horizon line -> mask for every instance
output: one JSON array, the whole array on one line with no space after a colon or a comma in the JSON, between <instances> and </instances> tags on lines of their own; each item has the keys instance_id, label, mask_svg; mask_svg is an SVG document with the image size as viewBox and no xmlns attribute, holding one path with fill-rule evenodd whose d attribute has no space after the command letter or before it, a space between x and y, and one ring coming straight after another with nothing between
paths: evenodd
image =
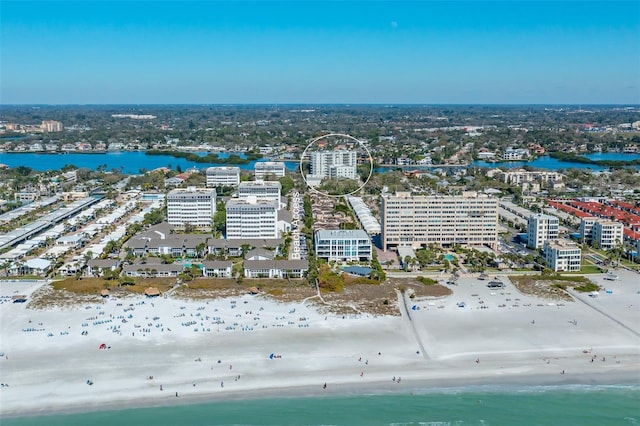
<instances>
[{"instance_id":1,"label":"horizon line","mask_svg":"<svg viewBox=\"0 0 640 426\"><path fill-rule=\"evenodd\" d=\"M235 102L212 103L192 102L194 103L0 103L0 108L12 106L281 106L381 106L385 107L402 106L576 106L580 107L585 106L627 106L640 107L640 103L577 103L573 102L567 103L430 103L400 102L382 102L378 103L356 102L336 102L320 103L314 102L302 103L294 102L290 103L286 102L282 103L274 102Z\"/></svg>"}]
</instances>

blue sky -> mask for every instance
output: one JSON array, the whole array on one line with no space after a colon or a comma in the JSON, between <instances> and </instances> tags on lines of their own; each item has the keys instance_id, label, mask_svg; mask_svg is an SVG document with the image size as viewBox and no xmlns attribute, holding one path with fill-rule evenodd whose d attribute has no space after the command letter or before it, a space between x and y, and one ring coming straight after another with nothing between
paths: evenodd
<instances>
[{"instance_id":1,"label":"blue sky","mask_svg":"<svg viewBox=\"0 0 640 426\"><path fill-rule=\"evenodd\" d=\"M22 103L81 104L92 103L430 103L640 103L640 1L614 2L580 1L558 2L531 1L362 2L262 1L254 2L92 1L0 1L0 103Z\"/></svg>"}]
</instances>

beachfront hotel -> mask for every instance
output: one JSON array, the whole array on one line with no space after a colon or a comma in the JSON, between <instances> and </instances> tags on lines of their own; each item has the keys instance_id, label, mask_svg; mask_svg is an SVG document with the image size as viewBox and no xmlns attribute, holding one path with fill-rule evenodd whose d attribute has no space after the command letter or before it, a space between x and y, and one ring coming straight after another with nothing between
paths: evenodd
<instances>
[{"instance_id":1,"label":"beachfront hotel","mask_svg":"<svg viewBox=\"0 0 640 426\"><path fill-rule=\"evenodd\" d=\"M206 171L206 186L209 187L232 186L238 186L240 183L240 171L239 167L209 167Z\"/></svg>"},{"instance_id":2,"label":"beachfront hotel","mask_svg":"<svg viewBox=\"0 0 640 426\"><path fill-rule=\"evenodd\" d=\"M344 178L353 179L357 179L357 151L339 150L337 151L318 151L310 152L311 166L311 175L320 179L324 178L335 179Z\"/></svg>"},{"instance_id":3,"label":"beachfront hotel","mask_svg":"<svg viewBox=\"0 0 640 426\"><path fill-rule=\"evenodd\" d=\"M372 257L372 248L371 239L365 230L318 230L315 234L314 248L317 257L328 260L343 261L369 261Z\"/></svg>"},{"instance_id":4,"label":"beachfront hotel","mask_svg":"<svg viewBox=\"0 0 640 426\"><path fill-rule=\"evenodd\" d=\"M254 196L250 196L245 198L231 199L226 203L226 234L227 239L268 238L278 238L278 217L279 201L274 199L259 199Z\"/></svg>"},{"instance_id":5,"label":"beachfront hotel","mask_svg":"<svg viewBox=\"0 0 640 426\"><path fill-rule=\"evenodd\" d=\"M286 171L284 162L256 162L254 166L254 174L256 180L263 180L270 177L280 178L285 176Z\"/></svg>"},{"instance_id":6,"label":"beachfront hotel","mask_svg":"<svg viewBox=\"0 0 640 426\"><path fill-rule=\"evenodd\" d=\"M549 240L544 243L544 247L543 251L545 260L549 268L556 272L561 271L580 271L581 265L581 249L577 243L565 240Z\"/></svg>"},{"instance_id":7,"label":"beachfront hotel","mask_svg":"<svg viewBox=\"0 0 640 426\"><path fill-rule=\"evenodd\" d=\"M382 225L382 247L385 251L390 248L406 246L416 249L431 244L442 246L448 246L456 243L470 245L486 245L495 249L498 241L498 203L496 198L476 192L464 192L462 196L415 196L408 192L399 192L394 195L383 195L381 209Z\"/></svg>"},{"instance_id":8,"label":"beachfront hotel","mask_svg":"<svg viewBox=\"0 0 640 426\"><path fill-rule=\"evenodd\" d=\"M174 189L167 194L167 219L169 224L181 227L189 224L201 229L210 229L212 225L212 219L216 211L216 193L215 189L188 187L189 188Z\"/></svg>"},{"instance_id":9,"label":"beachfront hotel","mask_svg":"<svg viewBox=\"0 0 640 426\"><path fill-rule=\"evenodd\" d=\"M558 239L559 229L559 219L554 216L543 214L536 214L529 217L527 223L527 247L534 249L538 249L543 247L545 241Z\"/></svg>"},{"instance_id":10,"label":"beachfront hotel","mask_svg":"<svg viewBox=\"0 0 640 426\"><path fill-rule=\"evenodd\" d=\"M276 181L271 181L258 180L252 181L241 182L238 187L238 196L241 198L245 198L253 196L259 199L269 199L280 200L282 184Z\"/></svg>"}]
</instances>

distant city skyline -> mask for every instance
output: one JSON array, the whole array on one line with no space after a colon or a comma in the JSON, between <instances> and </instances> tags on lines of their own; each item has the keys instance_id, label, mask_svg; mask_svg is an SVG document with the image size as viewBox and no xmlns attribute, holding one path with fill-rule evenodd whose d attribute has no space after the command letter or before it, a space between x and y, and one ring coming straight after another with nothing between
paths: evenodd
<instances>
[{"instance_id":1,"label":"distant city skyline","mask_svg":"<svg viewBox=\"0 0 640 426\"><path fill-rule=\"evenodd\" d=\"M519 104L640 104L640 1L497 2L471 1L421 2L315 2L121 1L1 1L0 23L0 104Z\"/></svg>"}]
</instances>

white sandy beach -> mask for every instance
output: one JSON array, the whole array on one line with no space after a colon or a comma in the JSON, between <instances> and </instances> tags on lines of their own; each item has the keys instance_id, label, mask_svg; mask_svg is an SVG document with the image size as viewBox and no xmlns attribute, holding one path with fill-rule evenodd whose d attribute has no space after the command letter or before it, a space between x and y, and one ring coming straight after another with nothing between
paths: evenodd
<instances>
[{"instance_id":1,"label":"white sandy beach","mask_svg":"<svg viewBox=\"0 0 640 426\"><path fill-rule=\"evenodd\" d=\"M303 304L279 304L257 295L198 302L159 298L111 299L74 309L38 311L10 302L12 294L29 294L43 284L0 282L1 314L0 355L0 415L35 415L58 411L83 411L126 406L159 405L229 398L356 392L367 393L417 388L491 384L548 385L559 384L640 382L640 275L620 270L620 281L610 282L597 275L596 281L613 292L601 291L597 299L580 294L575 302L555 302L522 295L509 283L504 290L489 290L485 281L462 277L452 296L435 300L407 300L407 311L400 302L402 317L356 317L326 316Z\"/></svg>"}]
</instances>

